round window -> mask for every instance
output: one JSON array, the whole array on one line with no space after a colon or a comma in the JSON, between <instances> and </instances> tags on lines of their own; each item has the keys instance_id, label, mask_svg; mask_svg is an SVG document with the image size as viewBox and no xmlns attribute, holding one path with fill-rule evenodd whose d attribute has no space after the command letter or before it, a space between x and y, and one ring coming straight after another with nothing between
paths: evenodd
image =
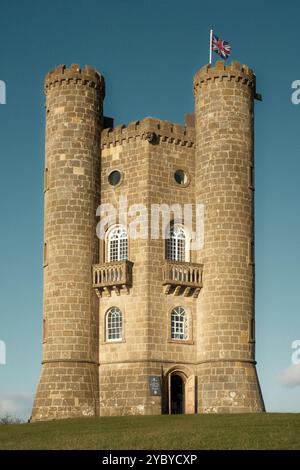
<instances>
[{"instance_id":1,"label":"round window","mask_svg":"<svg viewBox=\"0 0 300 470\"><path fill-rule=\"evenodd\" d=\"M180 170L176 170L174 174L174 178L177 184L182 185L186 185L188 182L188 177L186 173L183 170L179 169Z\"/></svg>"},{"instance_id":2,"label":"round window","mask_svg":"<svg viewBox=\"0 0 300 470\"><path fill-rule=\"evenodd\" d=\"M116 170L115 170L111 172L108 177L108 180L111 185L114 186L118 185L120 183L121 179L122 176L120 171Z\"/></svg>"}]
</instances>

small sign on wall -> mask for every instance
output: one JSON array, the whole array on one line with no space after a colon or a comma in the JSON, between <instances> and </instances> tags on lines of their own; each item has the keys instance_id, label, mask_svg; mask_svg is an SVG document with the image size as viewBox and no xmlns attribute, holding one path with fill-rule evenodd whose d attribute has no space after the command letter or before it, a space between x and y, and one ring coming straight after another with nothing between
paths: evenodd
<instances>
[{"instance_id":1,"label":"small sign on wall","mask_svg":"<svg viewBox=\"0 0 300 470\"><path fill-rule=\"evenodd\" d=\"M161 396L161 380L160 376L149 376L149 385L150 395L153 396Z\"/></svg>"}]
</instances>

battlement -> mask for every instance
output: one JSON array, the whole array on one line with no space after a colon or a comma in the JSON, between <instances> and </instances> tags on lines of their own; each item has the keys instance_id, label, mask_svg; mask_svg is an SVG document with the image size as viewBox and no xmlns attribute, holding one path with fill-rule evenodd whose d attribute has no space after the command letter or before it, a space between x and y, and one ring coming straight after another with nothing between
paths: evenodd
<instances>
[{"instance_id":1,"label":"battlement","mask_svg":"<svg viewBox=\"0 0 300 470\"><path fill-rule=\"evenodd\" d=\"M239 61L234 61L229 65L225 65L223 61L217 61L215 66L207 65L203 67L195 74L194 79L194 92L196 95L197 89L211 81L224 80L235 81L240 82L246 85L255 89L256 83L256 77L254 73L247 65L242 65Z\"/></svg>"},{"instance_id":2,"label":"battlement","mask_svg":"<svg viewBox=\"0 0 300 470\"><path fill-rule=\"evenodd\" d=\"M133 139L140 138L146 140L151 143L156 143L159 138L160 141L172 143L183 146L192 147L194 146L195 138L195 132L194 128L148 117L140 121L136 121L132 122L126 126L122 125L118 126L114 129L110 128L104 129L101 134L102 138L102 148L108 148L108 147L122 144L125 140L127 142Z\"/></svg>"},{"instance_id":3,"label":"battlement","mask_svg":"<svg viewBox=\"0 0 300 470\"><path fill-rule=\"evenodd\" d=\"M105 84L104 77L100 73L90 66L86 65L82 70L78 64L72 64L69 68L64 65L60 65L48 73L45 78L45 93L46 95L48 90L63 83L73 83L82 82L82 84L89 86L93 88L97 88L101 90L104 98L105 92Z\"/></svg>"}]
</instances>

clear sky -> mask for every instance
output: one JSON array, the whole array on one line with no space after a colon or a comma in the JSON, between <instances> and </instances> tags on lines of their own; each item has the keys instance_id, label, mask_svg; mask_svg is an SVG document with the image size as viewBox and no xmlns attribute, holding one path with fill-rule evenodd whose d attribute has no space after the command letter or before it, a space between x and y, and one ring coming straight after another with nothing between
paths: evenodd
<instances>
[{"instance_id":1,"label":"clear sky","mask_svg":"<svg viewBox=\"0 0 300 470\"><path fill-rule=\"evenodd\" d=\"M216 33L233 45L232 58L247 64L255 70L257 77L257 91L263 95L263 103L256 102L256 155L256 322L258 371L268 411L300 411L300 373L296 365L291 369L292 342L300 338L300 219L299 215L300 189L300 107L291 103L291 83L300 78L299 37L300 4L297 0L280 2L255 0L248 2L235 1L169 0L88 0L8 0L0 0L0 77L7 85L7 105L0 105L0 206L1 220L0 243L0 340L5 341L7 349L7 365L0 365L0 415L5 410L28 417L40 370L41 352L42 300L43 174L44 146L44 107L43 82L45 73L56 65L76 63L93 65L106 77L105 115L114 116L116 125L151 116L182 123L184 114L193 111L193 75L208 59L209 28L213 26Z\"/></svg>"}]
</instances>

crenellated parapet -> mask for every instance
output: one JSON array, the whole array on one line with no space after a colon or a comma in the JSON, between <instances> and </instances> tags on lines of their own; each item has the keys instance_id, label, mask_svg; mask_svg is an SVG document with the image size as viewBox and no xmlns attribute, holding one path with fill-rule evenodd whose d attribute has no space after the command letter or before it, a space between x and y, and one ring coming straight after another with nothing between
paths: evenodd
<instances>
[{"instance_id":1,"label":"crenellated parapet","mask_svg":"<svg viewBox=\"0 0 300 470\"><path fill-rule=\"evenodd\" d=\"M63 83L69 84L70 83L80 83L90 87L99 89L102 93L104 98L105 92L105 84L104 77L97 71L93 68L87 65L82 69L78 64L74 64L69 67L62 65L58 66L47 74L45 80L45 94L47 94L47 91L53 87L60 85Z\"/></svg>"},{"instance_id":2,"label":"crenellated parapet","mask_svg":"<svg viewBox=\"0 0 300 470\"><path fill-rule=\"evenodd\" d=\"M210 82L219 81L233 81L240 82L254 89L255 91L256 83L256 77L254 73L247 65L242 65L239 61L234 61L229 65L225 65L223 61L219 61L212 67L211 65L207 65L203 67L195 74L194 79L194 94L196 94L198 89L202 86L206 85Z\"/></svg>"},{"instance_id":3,"label":"crenellated parapet","mask_svg":"<svg viewBox=\"0 0 300 470\"><path fill-rule=\"evenodd\" d=\"M112 128L104 129L101 136L102 144L102 148L107 148L111 146L120 145L124 142L129 142L130 140L143 139L153 144L158 142L167 142L182 146L193 147L195 140L195 132L194 128L173 123L166 121L150 118L146 118L140 121L136 121L132 122L126 126L122 125Z\"/></svg>"}]
</instances>

